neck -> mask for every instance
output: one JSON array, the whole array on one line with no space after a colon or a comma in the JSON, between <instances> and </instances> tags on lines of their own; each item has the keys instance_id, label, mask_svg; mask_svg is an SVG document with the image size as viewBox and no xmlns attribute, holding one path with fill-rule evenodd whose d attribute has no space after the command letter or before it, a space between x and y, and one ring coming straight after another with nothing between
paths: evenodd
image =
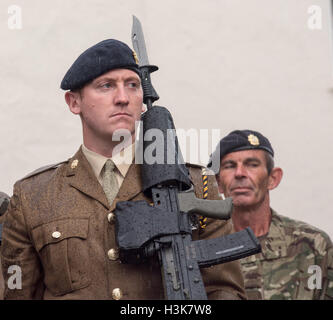
<instances>
[{"instance_id":1,"label":"neck","mask_svg":"<svg viewBox=\"0 0 333 320\"><path fill-rule=\"evenodd\" d=\"M88 149L101 155L108 158L111 158L117 154L128 146L134 142L134 137L133 135L131 139L127 139L126 141L112 141L112 139L104 140L97 140L92 141L88 138L84 136L83 138L83 142L84 144Z\"/></svg>"},{"instance_id":2,"label":"neck","mask_svg":"<svg viewBox=\"0 0 333 320\"><path fill-rule=\"evenodd\" d=\"M260 206L251 208L245 207L234 207L232 215L232 219L235 231L240 231L246 228L246 227L250 227L253 231L256 237L262 236L268 233L270 225L271 217L271 210L269 205L269 201L265 201L264 203L260 204Z\"/></svg>"}]
</instances>

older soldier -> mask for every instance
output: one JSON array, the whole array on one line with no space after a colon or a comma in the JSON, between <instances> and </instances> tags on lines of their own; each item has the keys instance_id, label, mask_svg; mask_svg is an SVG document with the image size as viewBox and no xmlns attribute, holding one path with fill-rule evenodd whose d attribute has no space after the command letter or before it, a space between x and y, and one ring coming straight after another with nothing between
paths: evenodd
<instances>
[{"instance_id":1,"label":"older soldier","mask_svg":"<svg viewBox=\"0 0 333 320\"><path fill-rule=\"evenodd\" d=\"M249 299L333 299L333 269L332 244L327 234L318 229L303 222L297 221L281 215L270 208L270 201L269 192L278 186L283 174L282 169L274 166L274 152L268 139L258 132L250 130L238 130L232 132L221 140L212 156L213 160L220 159L220 169L218 174L216 175L220 190L225 196L233 198L234 207L232 215L232 219L236 232L249 226L260 240L262 247L262 253L245 258L241 260L242 269L245 280L245 288Z\"/></svg>"},{"instance_id":2,"label":"older soldier","mask_svg":"<svg viewBox=\"0 0 333 320\"><path fill-rule=\"evenodd\" d=\"M120 263L115 238L114 211L117 201L134 200L146 200L152 202L142 193L141 178L141 165L134 163L135 121L139 120L143 109L143 93L140 80L140 73L134 52L124 43L113 39L103 41L88 49L78 57L66 74L61 84L61 88L66 90L65 99L72 113L80 116L83 130L83 144L72 158L62 163L42 168L30 174L16 183L4 224L1 254L4 278L8 279L7 269L14 264L22 269L22 289L5 287L5 299L164 299L159 262L156 257L150 259L149 263L134 265ZM209 299L236 299L245 298L242 275L237 261L201 270ZM201 234L196 236L202 238L215 237L232 232L232 226L231 222L211 222ZM197 195L202 197L201 167L189 166L190 175L194 182ZM113 137L118 131L131 133L126 147L115 151L121 141ZM215 179L211 179L209 183L211 198L218 199L218 189Z\"/></svg>"}]
</instances>

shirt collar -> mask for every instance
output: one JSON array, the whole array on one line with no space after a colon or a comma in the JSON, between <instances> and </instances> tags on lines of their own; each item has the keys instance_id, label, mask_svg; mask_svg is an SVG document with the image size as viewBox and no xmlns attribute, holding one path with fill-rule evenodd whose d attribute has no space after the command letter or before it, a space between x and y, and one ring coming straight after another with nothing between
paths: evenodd
<instances>
[{"instance_id":1,"label":"shirt collar","mask_svg":"<svg viewBox=\"0 0 333 320\"><path fill-rule=\"evenodd\" d=\"M272 218L270 226L269 232L266 237L260 240L262 247L262 254L265 260L269 260L281 258L287 256L287 241L285 231L285 227L283 223L276 212L271 209L272 214Z\"/></svg>"},{"instance_id":2,"label":"shirt collar","mask_svg":"<svg viewBox=\"0 0 333 320\"><path fill-rule=\"evenodd\" d=\"M128 146L115 155L111 158L122 175L124 177L125 177L130 166L133 162L133 161L135 154L135 145L133 142L132 144Z\"/></svg>"},{"instance_id":3,"label":"shirt collar","mask_svg":"<svg viewBox=\"0 0 333 320\"><path fill-rule=\"evenodd\" d=\"M116 167L122 176L125 177L128 170L133 161L135 152L135 144L133 143L122 150L117 154L110 159L115 163ZM96 177L98 178L100 175L105 163L108 158L95 152L90 150L82 143L82 150L84 154L91 166Z\"/></svg>"}]
</instances>

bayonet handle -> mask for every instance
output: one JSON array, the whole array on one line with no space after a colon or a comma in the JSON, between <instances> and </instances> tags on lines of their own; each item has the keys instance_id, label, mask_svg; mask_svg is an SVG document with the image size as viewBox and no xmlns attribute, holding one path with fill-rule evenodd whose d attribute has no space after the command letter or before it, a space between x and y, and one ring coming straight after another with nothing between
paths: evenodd
<instances>
[{"instance_id":1,"label":"bayonet handle","mask_svg":"<svg viewBox=\"0 0 333 320\"><path fill-rule=\"evenodd\" d=\"M227 198L224 200L214 200L200 199L196 197L194 191L179 192L178 194L179 208L182 212L193 213L209 217L215 219L227 220L231 217L232 209L233 209L232 198Z\"/></svg>"},{"instance_id":2,"label":"bayonet handle","mask_svg":"<svg viewBox=\"0 0 333 320\"><path fill-rule=\"evenodd\" d=\"M141 79L143 91L144 96L143 101L147 106L148 108L151 107L152 103L155 101L159 99L159 97L152 84L151 81L150 73L151 73L158 70L158 67L153 65L147 65L139 67L141 72Z\"/></svg>"}]
</instances>

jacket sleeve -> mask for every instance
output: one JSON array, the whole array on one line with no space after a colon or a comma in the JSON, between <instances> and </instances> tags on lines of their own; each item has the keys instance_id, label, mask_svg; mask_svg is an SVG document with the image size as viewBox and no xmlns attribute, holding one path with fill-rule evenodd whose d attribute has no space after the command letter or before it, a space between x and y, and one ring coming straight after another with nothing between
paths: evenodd
<instances>
[{"instance_id":1,"label":"jacket sleeve","mask_svg":"<svg viewBox=\"0 0 333 320\"><path fill-rule=\"evenodd\" d=\"M327 241L326 254L322 264L323 276L323 282L322 287L323 289L320 296L320 299L329 300L333 300L333 250L332 243L328 236L327 237Z\"/></svg>"},{"instance_id":2,"label":"jacket sleeve","mask_svg":"<svg viewBox=\"0 0 333 320\"><path fill-rule=\"evenodd\" d=\"M201 268L201 270L207 293L208 299L220 300L221 299L226 300L247 299L244 288L244 282L239 261L234 261L205 268ZM231 218L227 221L211 219L207 219L206 227L198 234L194 235L194 238L204 239L215 238L230 234L234 232ZM194 168L190 168L190 172L192 180L195 186L195 192L197 197L203 198L203 186L201 169ZM214 175L208 175L208 195L207 199L213 200L220 199L216 180Z\"/></svg>"},{"instance_id":3,"label":"jacket sleeve","mask_svg":"<svg viewBox=\"0 0 333 320\"><path fill-rule=\"evenodd\" d=\"M42 270L37 253L32 243L24 214L24 210L22 204L23 200L20 188L20 181L14 185L14 192L11 198L7 212L6 211L3 227L3 238L1 248L1 260L3 277L5 282L4 299L42 299L44 288L42 278Z\"/></svg>"},{"instance_id":4,"label":"jacket sleeve","mask_svg":"<svg viewBox=\"0 0 333 320\"><path fill-rule=\"evenodd\" d=\"M4 282L3 276L1 270L0 272L0 300L3 300ZM5 217L5 215L4 213L1 217L0 215L0 220L1 228ZM1 256L0 258L0 271L1 269ZM1 247L1 242L0 245Z\"/></svg>"}]
</instances>

